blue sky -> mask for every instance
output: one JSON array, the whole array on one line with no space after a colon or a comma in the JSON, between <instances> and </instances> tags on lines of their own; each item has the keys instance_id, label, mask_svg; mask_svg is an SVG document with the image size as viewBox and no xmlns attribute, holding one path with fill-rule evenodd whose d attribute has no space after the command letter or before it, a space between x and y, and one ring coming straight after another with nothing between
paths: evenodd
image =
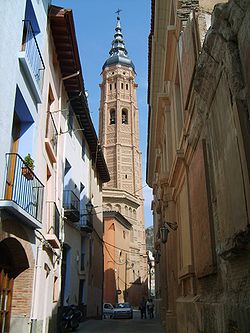
<instances>
[{"instance_id":1,"label":"blue sky","mask_svg":"<svg viewBox=\"0 0 250 333\"><path fill-rule=\"evenodd\" d=\"M115 30L117 13L115 14L118 8L122 10L120 14L121 20L121 25L126 47L129 55L135 65L137 76L136 80L138 84L137 95L137 101L139 109L140 143L140 148L142 152L142 170L143 186L146 185L146 158L147 136L148 107L147 104L147 81L148 59L148 38L150 27L151 5L151 0L53 0L51 4L67 8L72 8L74 19L79 51L86 90L88 91L88 100L91 116L98 135L98 115L100 104L100 96L101 70L104 63L108 57ZM151 203L151 189L147 186L144 187L145 210L145 225L146 227L152 224Z\"/></svg>"}]
</instances>

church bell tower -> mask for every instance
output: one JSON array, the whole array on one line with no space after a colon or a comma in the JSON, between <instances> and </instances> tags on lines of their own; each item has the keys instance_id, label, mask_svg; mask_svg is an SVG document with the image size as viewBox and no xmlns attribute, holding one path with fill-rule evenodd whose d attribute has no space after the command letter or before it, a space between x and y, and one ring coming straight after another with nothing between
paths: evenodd
<instances>
[{"instance_id":1,"label":"church bell tower","mask_svg":"<svg viewBox=\"0 0 250 333\"><path fill-rule=\"evenodd\" d=\"M101 104L99 124L99 135L109 169L111 180L107 185L108 188L113 188L122 189L137 195L141 194L141 154L139 150L138 108L137 107L136 97L135 68L133 63L128 56L124 42L120 24L120 18L117 16L117 23L114 38L110 52L110 56L103 65L103 81L101 85Z\"/></svg>"},{"instance_id":2,"label":"church bell tower","mask_svg":"<svg viewBox=\"0 0 250 333\"><path fill-rule=\"evenodd\" d=\"M142 281L145 277L147 273L147 267L145 243L144 214L141 167L141 153L139 147L139 127L138 110L136 98L136 93L137 85L135 81L136 74L134 65L127 52L124 41L120 21L120 17L118 15L114 37L108 58L105 62L102 68L101 99L100 103L99 124L99 137L111 178L110 182L104 184L103 191L103 199L104 221L105 224L105 214L110 217L114 212L121 220L121 224L126 225L128 230L128 235L126 243L127 247L123 259L114 253L116 260L124 260L125 270L124 282L125 288L129 288L138 280ZM119 248L123 239L119 240L119 236L117 231L115 237L116 238L115 247ZM137 294L137 298L141 297L142 291ZM119 230L119 226L115 229Z\"/></svg>"}]
</instances>

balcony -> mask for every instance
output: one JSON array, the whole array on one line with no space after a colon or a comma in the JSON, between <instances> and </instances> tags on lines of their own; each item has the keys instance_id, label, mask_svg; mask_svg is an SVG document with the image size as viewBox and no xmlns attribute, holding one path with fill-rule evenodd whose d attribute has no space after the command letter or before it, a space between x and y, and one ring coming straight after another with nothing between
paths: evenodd
<instances>
[{"instance_id":1,"label":"balcony","mask_svg":"<svg viewBox=\"0 0 250 333\"><path fill-rule=\"evenodd\" d=\"M47 206L46 204L47 212L47 220L48 230L46 235L45 236L46 240L50 243L53 248L60 248L60 240L59 242L60 236L60 214L55 202L51 201L47 201Z\"/></svg>"},{"instance_id":2,"label":"balcony","mask_svg":"<svg viewBox=\"0 0 250 333\"><path fill-rule=\"evenodd\" d=\"M79 209L80 205L80 201L73 191L69 190L64 190L63 197L63 201L64 215L69 221L74 222L78 222L80 219L80 211Z\"/></svg>"},{"instance_id":3,"label":"balcony","mask_svg":"<svg viewBox=\"0 0 250 333\"><path fill-rule=\"evenodd\" d=\"M37 103L41 103L41 90L43 78L43 74L45 69L45 66L41 54L35 34L30 21L24 19L22 47L19 56L19 60L25 74L30 85L32 91Z\"/></svg>"},{"instance_id":4,"label":"balcony","mask_svg":"<svg viewBox=\"0 0 250 333\"><path fill-rule=\"evenodd\" d=\"M43 199L44 187L31 169L25 165L24 161L18 154L12 153L6 153L6 172L5 189L3 197L0 201L0 209L4 209L17 217L32 228L41 228L42 224L42 213Z\"/></svg>"}]
</instances>

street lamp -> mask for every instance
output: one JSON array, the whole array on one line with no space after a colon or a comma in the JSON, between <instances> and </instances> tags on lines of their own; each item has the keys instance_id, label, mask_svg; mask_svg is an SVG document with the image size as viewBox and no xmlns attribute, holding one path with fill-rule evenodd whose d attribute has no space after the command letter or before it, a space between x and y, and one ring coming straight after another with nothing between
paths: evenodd
<instances>
[{"instance_id":1,"label":"street lamp","mask_svg":"<svg viewBox=\"0 0 250 333\"><path fill-rule=\"evenodd\" d=\"M165 224L164 223L163 227L160 228L160 238L162 243L166 243L167 242L169 230Z\"/></svg>"},{"instance_id":2,"label":"street lamp","mask_svg":"<svg viewBox=\"0 0 250 333\"><path fill-rule=\"evenodd\" d=\"M87 214L90 215L92 214L93 207L94 207L90 200L86 203L85 207L86 207Z\"/></svg>"},{"instance_id":3,"label":"street lamp","mask_svg":"<svg viewBox=\"0 0 250 333\"><path fill-rule=\"evenodd\" d=\"M94 207L90 200L86 203L85 208L87 213L86 214L86 220L87 232L92 232L93 230L93 209Z\"/></svg>"},{"instance_id":4,"label":"street lamp","mask_svg":"<svg viewBox=\"0 0 250 333\"><path fill-rule=\"evenodd\" d=\"M171 229L175 231L177 230L178 226L176 222L164 222L163 226L161 227L159 231L160 231L160 238L162 243L166 243L168 238L168 233L169 235L170 229Z\"/></svg>"}]
</instances>

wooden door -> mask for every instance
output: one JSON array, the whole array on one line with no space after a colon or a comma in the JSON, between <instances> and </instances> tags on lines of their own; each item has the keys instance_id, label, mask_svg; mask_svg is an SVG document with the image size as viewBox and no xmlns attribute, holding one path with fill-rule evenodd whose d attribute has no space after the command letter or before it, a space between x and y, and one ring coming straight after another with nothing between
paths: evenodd
<instances>
[{"instance_id":1,"label":"wooden door","mask_svg":"<svg viewBox=\"0 0 250 333\"><path fill-rule=\"evenodd\" d=\"M9 333L10 329L10 324L11 306L13 287L13 285L14 279L9 277L8 273L6 273L3 269L0 273L0 333Z\"/></svg>"}]
</instances>

